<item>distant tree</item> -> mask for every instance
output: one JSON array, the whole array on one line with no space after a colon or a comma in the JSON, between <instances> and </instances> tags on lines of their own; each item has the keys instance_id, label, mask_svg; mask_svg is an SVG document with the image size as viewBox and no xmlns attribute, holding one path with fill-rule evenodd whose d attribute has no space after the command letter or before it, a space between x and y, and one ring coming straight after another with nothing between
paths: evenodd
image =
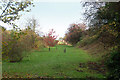
<instances>
[{"instance_id":1,"label":"distant tree","mask_svg":"<svg viewBox=\"0 0 120 80\"><path fill-rule=\"evenodd\" d=\"M30 31L31 33L32 40L33 48L36 46L34 46L35 42L36 38L37 38L36 33L37 35L36 29L39 25L37 21L37 18L36 20L33 16L33 18L28 18L26 25L26 31Z\"/></svg>"},{"instance_id":2,"label":"distant tree","mask_svg":"<svg viewBox=\"0 0 120 80\"><path fill-rule=\"evenodd\" d=\"M34 33L36 30L36 29L39 25L39 24L36 18L32 17L33 18L28 18L26 24L27 29L32 30Z\"/></svg>"},{"instance_id":3,"label":"distant tree","mask_svg":"<svg viewBox=\"0 0 120 80\"><path fill-rule=\"evenodd\" d=\"M54 30L52 28L48 33L47 35L44 35L44 40L47 46L49 46L49 50L50 52L50 47L51 47L55 46L58 42L57 40L56 42L57 35L56 35Z\"/></svg>"},{"instance_id":4,"label":"distant tree","mask_svg":"<svg viewBox=\"0 0 120 80\"><path fill-rule=\"evenodd\" d=\"M79 24L71 24L69 29L68 27L68 31L65 35L65 41L66 41L72 44L73 45L75 45L79 40L80 42L80 37L82 37L82 33L84 30L85 25L81 24L77 25Z\"/></svg>"},{"instance_id":5,"label":"distant tree","mask_svg":"<svg viewBox=\"0 0 120 80\"><path fill-rule=\"evenodd\" d=\"M59 40L62 41L63 39L64 38L60 37Z\"/></svg>"}]
</instances>

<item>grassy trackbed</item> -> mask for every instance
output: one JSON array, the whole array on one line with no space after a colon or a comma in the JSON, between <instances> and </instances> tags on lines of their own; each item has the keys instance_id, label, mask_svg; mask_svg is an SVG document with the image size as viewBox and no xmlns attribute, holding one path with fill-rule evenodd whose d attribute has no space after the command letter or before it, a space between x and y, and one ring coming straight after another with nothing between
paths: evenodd
<instances>
[{"instance_id":1,"label":"grassy trackbed","mask_svg":"<svg viewBox=\"0 0 120 80\"><path fill-rule=\"evenodd\" d=\"M89 61L94 61L96 60L84 51L78 48L75 48L71 46L62 45L58 45L57 48L57 50L55 47L51 48L51 50L49 53L48 48L45 48L41 51L35 51L31 52L29 56L24 58L21 62L15 63L11 63L4 61L3 62L2 67L3 77L10 77L14 78L18 77L31 78L46 77L59 78L63 78L67 77L72 78L86 78L86 76L91 77L101 78L105 77L101 74L94 71L90 70L86 67L79 67L79 64L82 63L87 63ZM66 53L64 53L64 48L66 48Z\"/></svg>"}]
</instances>

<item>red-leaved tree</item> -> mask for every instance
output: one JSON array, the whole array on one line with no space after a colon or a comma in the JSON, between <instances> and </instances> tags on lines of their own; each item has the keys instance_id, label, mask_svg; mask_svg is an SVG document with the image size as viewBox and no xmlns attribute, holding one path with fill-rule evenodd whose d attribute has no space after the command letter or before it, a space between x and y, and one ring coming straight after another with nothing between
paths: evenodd
<instances>
[{"instance_id":1,"label":"red-leaved tree","mask_svg":"<svg viewBox=\"0 0 120 80\"><path fill-rule=\"evenodd\" d=\"M65 35L65 41L66 41L72 44L73 45L74 45L79 41L80 41L81 36L82 38L82 33L83 33L86 27L84 24L80 23L81 24L71 24L69 28L68 29L67 33Z\"/></svg>"},{"instance_id":2,"label":"red-leaved tree","mask_svg":"<svg viewBox=\"0 0 120 80\"><path fill-rule=\"evenodd\" d=\"M47 33L49 34L44 35L44 40L46 45L49 46L49 50L50 52L50 47L53 47L59 42L55 39L59 36L56 35L54 30L52 29Z\"/></svg>"}]
</instances>

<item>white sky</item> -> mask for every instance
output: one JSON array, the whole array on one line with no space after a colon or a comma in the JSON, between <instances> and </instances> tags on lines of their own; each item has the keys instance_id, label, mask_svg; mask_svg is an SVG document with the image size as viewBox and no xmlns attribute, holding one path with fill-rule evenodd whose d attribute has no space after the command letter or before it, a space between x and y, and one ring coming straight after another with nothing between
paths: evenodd
<instances>
[{"instance_id":1,"label":"white sky","mask_svg":"<svg viewBox=\"0 0 120 80\"><path fill-rule=\"evenodd\" d=\"M55 2L52 0L54 2L41 2L42 0L41 1L39 0L40 1L35 1L34 4L36 6L31 8L32 11L24 14L25 15L21 16L20 20L16 21L16 24L22 28L24 28L24 27L26 23L26 21L28 18L35 17L40 26L36 29L45 33L46 33L50 30L48 29L52 29L53 28L56 32L57 35L59 35L59 37L64 37L65 31L66 33L68 26L69 28L69 25L73 23L77 23L82 22L81 18L84 16L82 15L84 10L83 11L82 6L78 0L77 0L74 2ZM44 1L48 1L46 0L44 0ZM74 0L70 0L72 1Z\"/></svg>"}]
</instances>

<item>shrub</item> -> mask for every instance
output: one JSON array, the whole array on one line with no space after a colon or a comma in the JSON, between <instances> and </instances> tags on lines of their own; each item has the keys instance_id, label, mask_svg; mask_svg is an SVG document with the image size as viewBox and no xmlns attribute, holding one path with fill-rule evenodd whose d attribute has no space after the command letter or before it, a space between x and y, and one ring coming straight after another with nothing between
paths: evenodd
<instances>
[{"instance_id":1,"label":"shrub","mask_svg":"<svg viewBox=\"0 0 120 80\"><path fill-rule=\"evenodd\" d=\"M2 54L3 58L7 58L10 62L18 62L22 60L27 54L26 53L24 54L25 51L27 51L27 52L31 50L31 49L38 48L43 48L40 46L44 46L43 40L35 33L31 31L27 30L24 30L20 32L12 31L14 30L10 31L6 30L7 31L3 31L2 37L3 35L2 42L3 46L2 47Z\"/></svg>"},{"instance_id":2,"label":"shrub","mask_svg":"<svg viewBox=\"0 0 120 80\"><path fill-rule=\"evenodd\" d=\"M110 73L109 72L108 78L115 80L116 79L120 78L120 53L116 51L109 53L111 54L109 58L107 59L106 64L108 69Z\"/></svg>"},{"instance_id":3,"label":"shrub","mask_svg":"<svg viewBox=\"0 0 120 80\"><path fill-rule=\"evenodd\" d=\"M11 32L10 30L9 39L7 43L8 43L8 44L6 48L4 49L7 50L8 50L8 55L7 55L9 59L10 62L18 62L22 60L24 56L23 55L23 50L24 52L26 48L24 48L25 44L26 43L24 43L20 40L21 38L20 39L21 32L17 32L12 30Z\"/></svg>"},{"instance_id":4,"label":"shrub","mask_svg":"<svg viewBox=\"0 0 120 80\"><path fill-rule=\"evenodd\" d=\"M37 36L36 41L35 39L35 43L34 46L35 44L35 49L41 49L45 47L46 47L45 43L42 37Z\"/></svg>"},{"instance_id":5,"label":"shrub","mask_svg":"<svg viewBox=\"0 0 120 80\"><path fill-rule=\"evenodd\" d=\"M2 31L2 57L5 58L3 57L8 56L9 49L8 48L9 41L11 37L10 36L9 32L7 31Z\"/></svg>"},{"instance_id":6,"label":"shrub","mask_svg":"<svg viewBox=\"0 0 120 80\"><path fill-rule=\"evenodd\" d=\"M82 47L83 47L92 43L98 39L98 35L95 35L91 36L87 36L82 38L77 44L77 46Z\"/></svg>"}]
</instances>

